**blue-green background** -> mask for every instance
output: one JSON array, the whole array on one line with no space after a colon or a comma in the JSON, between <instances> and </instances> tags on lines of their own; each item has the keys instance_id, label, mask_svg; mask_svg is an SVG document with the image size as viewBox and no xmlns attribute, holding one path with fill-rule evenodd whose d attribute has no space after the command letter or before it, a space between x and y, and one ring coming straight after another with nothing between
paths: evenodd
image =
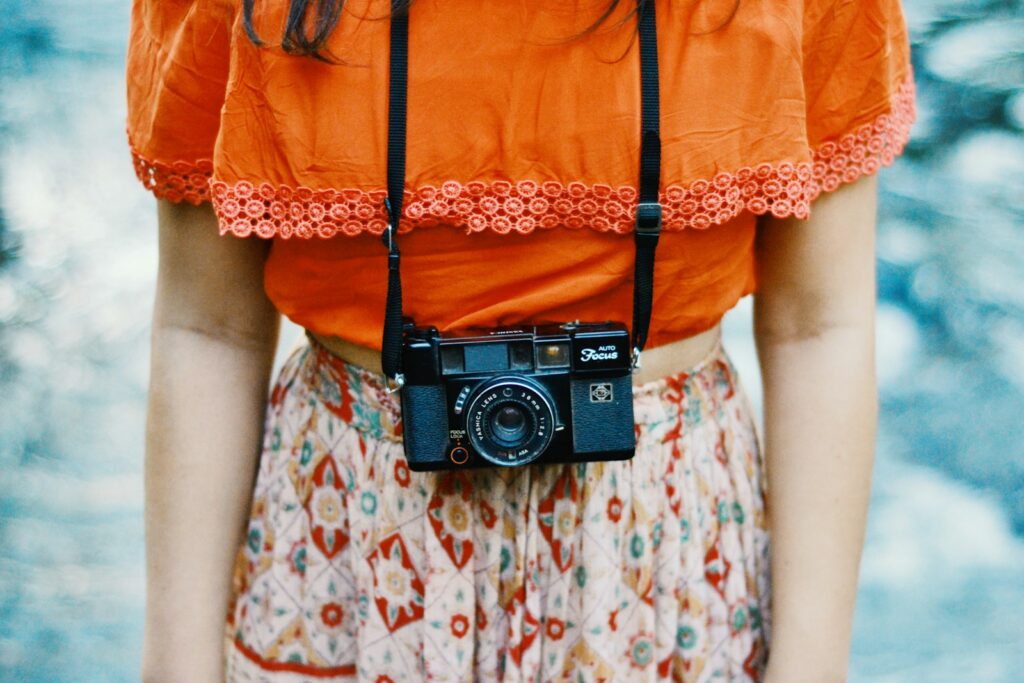
<instances>
[{"instance_id":1,"label":"blue-green background","mask_svg":"<svg viewBox=\"0 0 1024 683\"><path fill-rule=\"evenodd\" d=\"M910 146L894 167L884 171L879 241L879 369L883 406L874 489L855 625L850 680L859 683L1014 683L1024 680L1024 167L1024 3L1005 1L906 0L919 90L919 117ZM128 10L127 0L0 0L0 681L136 681L143 599L141 474L148 337L156 261L154 203L134 179L123 133L123 56ZM750 298L727 316L727 344L753 394L760 395L750 328ZM296 330L289 328L281 346L286 351Z\"/></svg>"}]
</instances>

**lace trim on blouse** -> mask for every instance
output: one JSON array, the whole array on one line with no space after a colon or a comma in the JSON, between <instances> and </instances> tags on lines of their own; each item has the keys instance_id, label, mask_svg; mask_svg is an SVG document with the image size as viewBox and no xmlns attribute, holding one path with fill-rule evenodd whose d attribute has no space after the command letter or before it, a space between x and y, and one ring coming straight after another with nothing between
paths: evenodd
<instances>
[{"instance_id":1,"label":"lace trim on blouse","mask_svg":"<svg viewBox=\"0 0 1024 683\"><path fill-rule=\"evenodd\" d=\"M131 151L136 175L142 184L158 198L176 203L184 201L197 205L210 200L210 184L213 173L213 161L208 159L202 159L195 162L178 161L170 164L150 160L141 155L133 145Z\"/></svg>"},{"instance_id":2,"label":"lace trim on blouse","mask_svg":"<svg viewBox=\"0 0 1024 683\"><path fill-rule=\"evenodd\" d=\"M664 209L663 230L674 231L689 228L702 229L727 222L746 210L760 216L808 218L812 201L821 194L892 164L907 142L916 113L914 80L910 74L896 93L891 110L839 138L814 148L811 162L762 164L681 185L669 185L660 192ZM148 161L132 149L138 178L158 197L197 204L211 198L222 235L299 238L380 233L385 229L384 191L318 189L242 181L229 184L213 178L211 160L169 165ZM524 233L561 226L627 234L634 229L637 188L596 184L524 181L446 182L439 187L427 186L406 190L399 234L414 228L448 224L470 233L487 230Z\"/></svg>"}]
</instances>

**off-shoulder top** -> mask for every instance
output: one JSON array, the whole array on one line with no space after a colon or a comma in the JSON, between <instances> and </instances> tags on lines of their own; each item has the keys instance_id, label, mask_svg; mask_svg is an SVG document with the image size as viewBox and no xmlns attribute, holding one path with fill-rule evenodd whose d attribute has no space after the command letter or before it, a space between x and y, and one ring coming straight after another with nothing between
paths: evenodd
<instances>
[{"instance_id":1,"label":"off-shoulder top","mask_svg":"<svg viewBox=\"0 0 1024 683\"><path fill-rule=\"evenodd\" d=\"M565 0L413 0L410 11L406 191L400 225L405 312L421 324L435 324L443 333L473 327L578 319L629 321L632 307L633 230L639 169L640 89L635 19L619 24L633 5L621 2L597 31L576 37L606 5ZM348 0L328 44L337 64L286 54L278 44L288 0L255 0L254 27L266 44L259 48L246 36L240 0L134 0L127 65L128 137L138 178L154 195L176 202L212 202L221 234L273 240L265 267L265 291L283 314L316 333L337 335L380 350L386 284L385 212L389 1ZM915 116L914 86L905 21L897 0L810 0L786 2L656 0L661 109L663 230L657 253L649 348L711 328L743 296L757 290L754 245L758 215L808 217L814 198L891 163L904 148Z\"/></svg>"}]
</instances>

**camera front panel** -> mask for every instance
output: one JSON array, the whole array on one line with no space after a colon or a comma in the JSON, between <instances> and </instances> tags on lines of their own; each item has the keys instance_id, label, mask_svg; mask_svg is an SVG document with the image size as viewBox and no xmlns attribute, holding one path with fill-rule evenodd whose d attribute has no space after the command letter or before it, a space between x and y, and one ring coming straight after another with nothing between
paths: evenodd
<instances>
[{"instance_id":1,"label":"camera front panel","mask_svg":"<svg viewBox=\"0 0 1024 683\"><path fill-rule=\"evenodd\" d=\"M410 379L401 390L406 454L410 469L418 471L443 469L525 465L533 463L628 459L635 452L631 384L628 362L628 334L620 323L573 323L526 328L499 328L477 336L442 338L434 328L417 328L406 337L404 363Z\"/></svg>"},{"instance_id":2,"label":"camera front panel","mask_svg":"<svg viewBox=\"0 0 1024 683\"><path fill-rule=\"evenodd\" d=\"M446 394L445 386L441 384L433 385L405 385L400 391L403 445L410 469L417 471L443 469L453 466L449 461L449 436Z\"/></svg>"},{"instance_id":3,"label":"camera front panel","mask_svg":"<svg viewBox=\"0 0 1024 683\"><path fill-rule=\"evenodd\" d=\"M636 446L631 375L614 377L598 377L592 376L576 377L571 380L570 392L573 427L573 451L579 455L586 455L590 459L615 460L629 459L634 454Z\"/></svg>"}]
</instances>

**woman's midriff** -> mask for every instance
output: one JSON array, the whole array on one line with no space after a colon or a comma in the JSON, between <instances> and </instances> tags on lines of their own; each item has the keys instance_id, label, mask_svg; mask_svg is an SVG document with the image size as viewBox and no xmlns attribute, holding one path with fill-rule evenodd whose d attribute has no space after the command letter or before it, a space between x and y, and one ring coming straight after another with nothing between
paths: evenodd
<instances>
[{"instance_id":1,"label":"woman's midriff","mask_svg":"<svg viewBox=\"0 0 1024 683\"><path fill-rule=\"evenodd\" d=\"M713 351L721 336L721 322L703 332L660 346L646 349L642 352L640 368L633 374L633 384L637 385L685 371L699 364ZM307 330L307 334L344 361L375 371L380 373L381 363L380 352L351 342L336 336L326 336L313 333Z\"/></svg>"},{"instance_id":2,"label":"woman's midriff","mask_svg":"<svg viewBox=\"0 0 1024 683\"><path fill-rule=\"evenodd\" d=\"M634 235L581 229L540 229L524 234L483 231L467 236L464 231L438 226L401 234L403 294L403 312L417 321L429 321L445 335L459 329L484 329L527 321L610 320L626 322L632 319L635 258ZM276 308L294 323L323 335L339 335L355 344L379 351L381 313L385 307L387 280L386 250L377 236L369 233L340 239L275 239L263 273L266 293ZM755 291L754 244L757 223L752 213L746 212L716 229L667 231L659 239L650 326L643 362L660 347L698 334L712 327L745 296ZM370 368L380 368L370 359Z\"/></svg>"}]
</instances>

